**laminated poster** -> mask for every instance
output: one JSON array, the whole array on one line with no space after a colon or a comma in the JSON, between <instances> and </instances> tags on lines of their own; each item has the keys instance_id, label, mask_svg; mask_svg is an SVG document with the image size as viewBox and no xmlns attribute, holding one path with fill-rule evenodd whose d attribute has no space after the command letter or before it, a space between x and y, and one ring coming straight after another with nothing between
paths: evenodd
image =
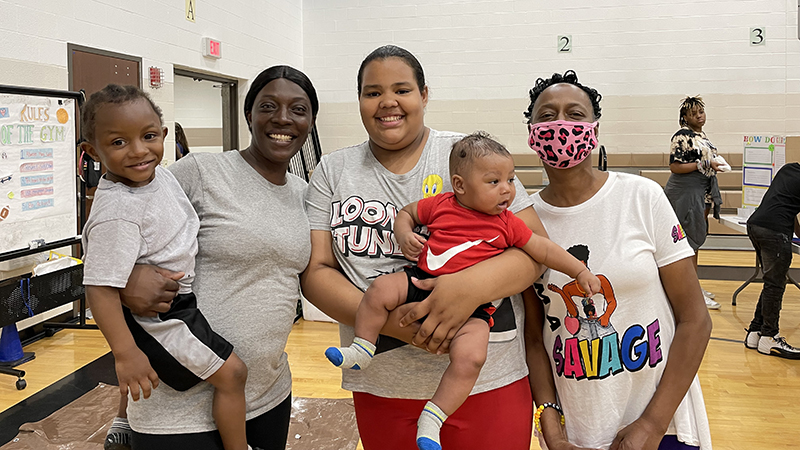
<instances>
[{"instance_id":1,"label":"laminated poster","mask_svg":"<svg viewBox=\"0 0 800 450\"><path fill-rule=\"evenodd\" d=\"M744 137L743 144L743 181L742 204L744 208L757 207L760 203L775 174L785 163L785 146L786 138L782 136L753 135Z\"/></svg>"},{"instance_id":2,"label":"laminated poster","mask_svg":"<svg viewBox=\"0 0 800 450\"><path fill-rule=\"evenodd\" d=\"M32 240L43 239L47 242L73 237L77 234L77 215L75 133L76 99L0 93L0 253L27 248Z\"/></svg>"}]
</instances>

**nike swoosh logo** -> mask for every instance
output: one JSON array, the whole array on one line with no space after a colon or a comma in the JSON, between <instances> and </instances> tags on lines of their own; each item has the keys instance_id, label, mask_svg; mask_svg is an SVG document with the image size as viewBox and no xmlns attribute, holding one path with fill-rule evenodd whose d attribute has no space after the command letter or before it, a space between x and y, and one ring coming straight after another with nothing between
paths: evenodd
<instances>
[{"instance_id":1,"label":"nike swoosh logo","mask_svg":"<svg viewBox=\"0 0 800 450\"><path fill-rule=\"evenodd\" d=\"M487 241L482 240L468 241L451 248L439 255L435 255L431 250L429 246L428 248L426 258L427 266L430 271L435 271L441 268L451 259L460 253L483 242L490 243L500 237L499 235L492 239Z\"/></svg>"}]
</instances>

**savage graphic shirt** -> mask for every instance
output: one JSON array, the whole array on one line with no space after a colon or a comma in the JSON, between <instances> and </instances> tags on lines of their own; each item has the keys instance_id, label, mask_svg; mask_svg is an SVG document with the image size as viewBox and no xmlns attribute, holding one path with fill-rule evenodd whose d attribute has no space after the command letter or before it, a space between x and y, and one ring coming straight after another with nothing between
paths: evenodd
<instances>
[{"instance_id":1,"label":"savage graphic shirt","mask_svg":"<svg viewBox=\"0 0 800 450\"><path fill-rule=\"evenodd\" d=\"M548 270L534 286L545 307L544 342L550 358L559 398L565 414L567 435L572 443L582 447L608 449L619 430L639 418L654 394L666 365L675 330L674 316L659 276L659 268L694 255L670 204L658 183L635 175L610 172L603 187L588 201L574 207L555 207L544 202L538 193L533 195L534 206L551 239L586 264L601 281L602 291L590 298L584 297L573 280L560 272ZM710 434L699 381L696 377L670 424L667 434L677 434L679 441L710 450Z\"/></svg>"}]
</instances>

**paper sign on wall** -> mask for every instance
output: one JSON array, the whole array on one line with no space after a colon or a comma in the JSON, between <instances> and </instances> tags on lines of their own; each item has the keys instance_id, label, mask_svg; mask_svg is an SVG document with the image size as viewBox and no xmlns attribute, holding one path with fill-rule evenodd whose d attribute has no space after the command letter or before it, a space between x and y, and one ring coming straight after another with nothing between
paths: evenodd
<instances>
[{"instance_id":1,"label":"paper sign on wall","mask_svg":"<svg viewBox=\"0 0 800 450\"><path fill-rule=\"evenodd\" d=\"M744 209L757 207L760 203L773 178L777 172L786 163L785 142L785 136L776 136L753 135L744 137L743 144L743 177L742 204Z\"/></svg>"},{"instance_id":2,"label":"paper sign on wall","mask_svg":"<svg viewBox=\"0 0 800 450\"><path fill-rule=\"evenodd\" d=\"M0 93L0 152L3 156L0 160L0 211L0 253L25 248L32 239L43 239L48 242L75 236L77 229L77 206L75 164L75 129L76 107L74 99L4 93Z\"/></svg>"}]
</instances>

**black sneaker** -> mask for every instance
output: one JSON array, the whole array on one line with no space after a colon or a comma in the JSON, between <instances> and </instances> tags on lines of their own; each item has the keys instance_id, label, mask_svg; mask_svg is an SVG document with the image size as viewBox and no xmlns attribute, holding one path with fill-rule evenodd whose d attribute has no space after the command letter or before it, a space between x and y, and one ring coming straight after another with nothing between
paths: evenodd
<instances>
[{"instance_id":1,"label":"black sneaker","mask_svg":"<svg viewBox=\"0 0 800 450\"><path fill-rule=\"evenodd\" d=\"M771 355L794 360L800 359L800 349L793 347L786 342L785 338L778 335L773 336L775 337L761 336L758 343L758 352L764 354Z\"/></svg>"}]
</instances>

